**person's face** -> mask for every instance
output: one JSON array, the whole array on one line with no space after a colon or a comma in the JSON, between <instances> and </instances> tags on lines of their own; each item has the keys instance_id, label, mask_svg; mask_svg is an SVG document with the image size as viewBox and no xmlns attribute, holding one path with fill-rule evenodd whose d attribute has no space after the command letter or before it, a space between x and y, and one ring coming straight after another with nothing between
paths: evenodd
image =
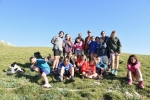
<instances>
[{"instance_id":1,"label":"person's face","mask_svg":"<svg viewBox=\"0 0 150 100\"><path fill-rule=\"evenodd\" d=\"M78 37L82 37L82 36L79 32Z\"/></svg>"},{"instance_id":2,"label":"person's face","mask_svg":"<svg viewBox=\"0 0 150 100\"><path fill-rule=\"evenodd\" d=\"M59 37L63 38L63 34L64 35L62 31L59 35Z\"/></svg>"},{"instance_id":3,"label":"person's face","mask_svg":"<svg viewBox=\"0 0 150 100\"><path fill-rule=\"evenodd\" d=\"M90 39L93 41L96 39L93 37Z\"/></svg>"},{"instance_id":4,"label":"person's face","mask_svg":"<svg viewBox=\"0 0 150 100\"><path fill-rule=\"evenodd\" d=\"M112 37L115 37L116 35L116 33L112 33Z\"/></svg>"},{"instance_id":5,"label":"person's face","mask_svg":"<svg viewBox=\"0 0 150 100\"><path fill-rule=\"evenodd\" d=\"M131 57L130 60L133 64L134 63L136 62L136 59L133 57Z\"/></svg>"},{"instance_id":6,"label":"person's face","mask_svg":"<svg viewBox=\"0 0 150 100\"><path fill-rule=\"evenodd\" d=\"M100 39L100 43L103 43L103 39Z\"/></svg>"},{"instance_id":7,"label":"person's face","mask_svg":"<svg viewBox=\"0 0 150 100\"><path fill-rule=\"evenodd\" d=\"M31 60L31 64L35 64L36 62L36 58L32 58Z\"/></svg>"},{"instance_id":8,"label":"person's face","mask_svg":"<svg viewBox=\"0 0 150 100\"><path fill-rule=\"evenodd\" d=\"M78 39L75 41L80 42L80 40Z\"/></svg>"},{"instance_id":9,"label":"person's face","mask_svg":"<svg viewBox=\"0 0 150 100\"><path fill-rule=\"evenodd\" d=\"M96 38L96 41L99 42L99 38Z\"/></svg>"},{"instance_id":10,"label":"person's face","mask_svg":"<svg viewBox=\"0 0 150 100\"><path fill-rule=\"evenodd\" d=\"M71 52L68 54L69 58L72 57L72 53Z\"/></svg>"},{"instance_id":11,"label":"person's face","mask_svg":"<svg viewBox=\"0 0 150 100\"><path fill-rule=\"evenodd\" d=\"M66 39L69 40L70 36L68 35L66 35Z\"/></svg>"},{"instance_id":12,"label":"person's face","mask_svg":"<svg viewBox=\"0 0 150 100\"><path fill-rule=\"evenodd\" d=\"M105 32L102 32L101 36L104 37L105 37Z\"/></svg>"},{"instance_id":13,"label":"person's face","mask_svg":"<svg viewBox=\"0 0 150 100\"><path fill-rule=\"evenodd\" d=\"M68 61L64 61L64 64L65 66L68 65Z\"/></svg>"},{"instance_id":14,"label":"person's face","mask_svg":"<svg viewBox=\"0 0 150 100\"><path fill-rule=\"evenodd\" d=\"M97 59L100 63L100 59L101 60L99 56Z\"/></svg>"},{"instance_id":15,"label":"person's face","mask_svg":"<svg viewBox=\"0 0 150 100\"><path fill-rule=\"evenodd\" d=\"M88 36L91 36L91 32L90 33L89 31Z\"/></svg>"},{"instance_id":16,"label":"person's face","mask_svg":"<svg viewBox=\"0 0 150 100\"><path fill-rule=\"evenodd\" d=\"M85 60L87 58L84 56L82 56L82 60Z\"/></svg>"}]
</instances>

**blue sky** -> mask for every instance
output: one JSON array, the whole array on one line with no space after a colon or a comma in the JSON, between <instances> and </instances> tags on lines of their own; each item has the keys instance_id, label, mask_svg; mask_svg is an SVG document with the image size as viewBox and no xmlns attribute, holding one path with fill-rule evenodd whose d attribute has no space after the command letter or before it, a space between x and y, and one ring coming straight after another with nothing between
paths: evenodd
<instances>
[{"instance_id":1,"label":"blue sky","mask_svg":"<svg viewBox=\"0 0 150 100\"><path fill-rule=\"evenodd\" d=\"M141 54L146 54L150 55L150 46L148 45L150 42L150 0L93 0L36 0L0 0L0 39L8 42L16 46L21 47L31 46L38 47L36 46L52 47L52 44L50 42L53 36L58 35L58 32L61 30L69 34L74 38L78 36L76 35L80 32L82 33L84 38L87 36L87 30L92 30L92 36L100 36L100 33L103 29L109 37L112 30L117 30L117 37L119 37L122 43L122 52L126 53Z\"/></svg>"}]
</instances>

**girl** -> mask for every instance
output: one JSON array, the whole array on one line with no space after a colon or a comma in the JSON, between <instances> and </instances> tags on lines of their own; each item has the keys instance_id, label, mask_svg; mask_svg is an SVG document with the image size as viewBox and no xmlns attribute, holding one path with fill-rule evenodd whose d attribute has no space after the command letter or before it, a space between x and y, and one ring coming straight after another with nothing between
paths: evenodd
<instances>
[{"instance_id":1,"label":"girl","mask_svg":"<svg viewBox=\"0 0 150 100\"><path fill-rule=\"evenodd\" d=\"M75 54L78 58L79 57L82 55L83 45L82 47L83 43L79 37L76 39L77 44L76 42L74 45L75 50Z\"/></svg>"},{"instance_id":2,"label":"girl","mask_svg":"<svg viewBox=\"0 0 150 100\"><path fill-rule=\"evenodd\" d=\"M88 62L87 63L87 64L83 66L82 67L82 76L88 78L93 79L97 78L96 67L96 60L97 59L93 58ZM83 69L84 67L84 71Z\"/></svg>"},{"instance_id":3,"label":"girl","mask_svg":"<svg viewBox=\"0 0 150 100\"><path fill-rule=\"evenodd\" d=\"M135 55L130 55L129 60L128 58L127 69L128 69L127 74L129 81L128 79L128 84L131 85L133 81L134 75L137 79L138 78L139 81L138 84L140 88L144 88L144 82L143 84L142 74L140 68L140 63Z\"/></svg>"},{"instance_id":4,"label":"girl","mask_svg":"<svg viewBox=\"0 0 150 100\"><path fill-rule=\"evenodd\" d=\"M68 80L75 81L74 78L74 69L72 65L71 63L70 65L70 61L69 58L64 58L64 59L63 63L60 64L58 70L59 75L58 78L60 81L63 81L63 78L70 79Z\"/></svg>"},{"instance_id":5,"label":"girl","mask_svg":"<svg viewBox=\"0 0 150 100\"><path fill-rule=\"evenodd\" d=\"M65 36L65 40L63 40L63 56L66 57L71 50L72 48L72 44L69 39L70 38L69 34L66 34Z\"/></svg>"},{"instance_id":6,"label":"girl","mask_svg":"<svg viewBox=\"0 0 150 100\"><path fill-rule=\"evenodd\" d=\"M77 60L77 67L79 70L81 74L84 70L85 72L86 66L87 68L86 55L82 55L80 59L79 57Z\"/></svg>"},{"instance_id":7,"label":"girl","mask_svg":"<svg viewBox=\"0 0 150 100\"><path fill-rule=\"evenodd\" d=\"M113 75L117 75L118 71L119 63L119 56L121 52L121 48L122 46L120 41L119 38L116 37L116 31L112 31L111 35L107 42L107 46L109 50L111 58L111 65L112 69L111 67L111 72ZM116 62L115 66L116 65L114 68L114 62L115 64Z\"/></svg>"}]
</instances>

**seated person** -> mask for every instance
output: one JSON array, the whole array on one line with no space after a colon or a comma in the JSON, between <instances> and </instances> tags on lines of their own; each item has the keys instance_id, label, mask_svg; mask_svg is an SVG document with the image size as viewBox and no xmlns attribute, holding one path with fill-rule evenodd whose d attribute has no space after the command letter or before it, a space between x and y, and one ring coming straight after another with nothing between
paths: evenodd
<instances>
[{"instance_id":1,"label":"seated person","mask_svg":"<svg viewBox=\"0 0 150 100\"><path fill-rule=\"evenodd\" d=\"M107 68L106 64L104 64L101 60L100 56L97 56L96 70L97 75L98 73L98 78L100 78L102 76L106 75L106 68Z\"/></svg>"},{"instance_id":2,"label":"seated person","mask_svg":"<svg viewBox=\"0 0 150 100\"><path fill-rule=\"evenodd\" d=\"M51 66L52 66L54 61L54 57L50 56L52 55L50 53L46 59L45 57L45 62L46 60L50 67Z\"/></svg>"},{"instance_id":3,"label":"seated person","mask_svg":"<svg viewBox=\"0 0 150 100\"><path fill-rule=\"evenodd\" d=\"M72 81L76 81L74 79L74 69L72 65L71 63L70 65L69 58L64 58L64 59L63 63L60 63L58 68L58 72L59 74L58 79L61 81L63 81L63 78L65 78Z\"/></svg>"},{"instance_id":4,"label":"seated person","mask_svg":"<svg viewBox=\"0 0 150 100\"><path fill-rule=\"evenodd\" d=\"M42 78L44 79L45 83L45 84L41 86L45 87L53 87L49 84L47 76L50 72L50 68L46 61L43 59L38 59L34 57L30 57L30 63L32 64L30 68L31 71L34 71L40 74L41 74Z\"/></svg>"},{"instance_id":5,"label":"seated person","mask_svg":"<svg viewBox=\"0 0 150 100\"><path fill-rule=\"evenodd\" d=\"M82 76L86 78L94 79L97 78L96 67L96 61L93 57L89 62L86 62L88 63L83 65L81 70L82 72Z\"/></svg>"},{"instance_id":6,"label":"seated person","mask_svg":"<svg viewBox=\"0 0 150 100\"><path fill-rule=\"evenodd\" d=\"M76 67L74 58L73 57L72 52L69 52L67 56L65 57L69 58L70 62L73 66L75 68Z\"/></svg>"}]
</instances>

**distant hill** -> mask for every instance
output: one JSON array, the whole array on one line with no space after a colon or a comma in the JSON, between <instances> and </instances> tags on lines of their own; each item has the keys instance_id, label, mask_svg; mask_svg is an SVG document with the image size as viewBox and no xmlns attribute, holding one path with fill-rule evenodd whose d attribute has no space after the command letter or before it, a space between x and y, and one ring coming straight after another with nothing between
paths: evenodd
<instances>
[{"instance_id":1,"label":"distant hill","mask_svg":"<svg viewBox=\"0 0 150 100\"><path fill-rule=\"evenodd\" d=\"M5 40L0 40L0 47L15 47L15 46L8 42L3 41Z\"/></svg>"}]
</instances>

